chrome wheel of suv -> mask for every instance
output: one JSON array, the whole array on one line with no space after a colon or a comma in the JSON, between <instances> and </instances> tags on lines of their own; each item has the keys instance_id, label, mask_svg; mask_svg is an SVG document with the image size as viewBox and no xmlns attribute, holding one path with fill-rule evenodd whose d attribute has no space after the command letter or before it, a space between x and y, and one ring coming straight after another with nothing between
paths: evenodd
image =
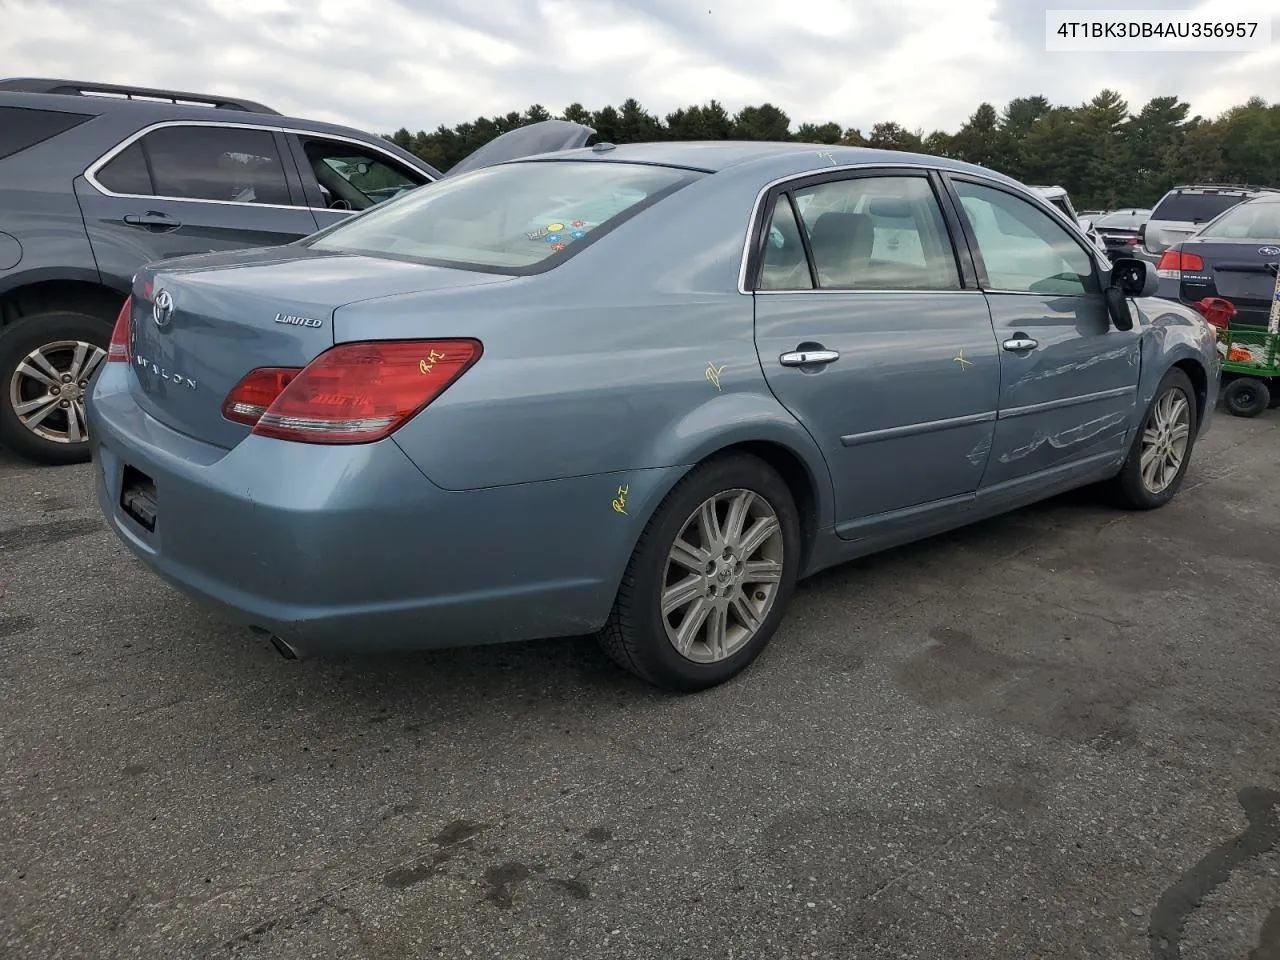
<instances>
[{"instance_id":1,"label":"chrome wheel of suv","mask_svg":"<svg viewBox=\"0 0 1280 960\"><path fill-rule=\"evenodd\" d=\"M57 340L30 351L17 366L9 381L9 403L22 425L41 439L56 443L73 444L84 442L88 437L84 401L90 378L107 354L99 346L79 340Z\"/></svg>"}]
</instances>

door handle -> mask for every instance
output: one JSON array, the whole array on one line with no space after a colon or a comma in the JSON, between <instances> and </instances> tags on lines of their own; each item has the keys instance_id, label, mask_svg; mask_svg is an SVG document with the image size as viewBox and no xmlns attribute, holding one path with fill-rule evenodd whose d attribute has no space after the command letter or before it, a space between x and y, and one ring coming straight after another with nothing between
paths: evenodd
<instances>
[{"instance_id":1,"label":"door handle","mask_svg":"<svg viewBox=\"0 0 1280 960\"><path fill-rule=\"evenodd\" d=\"M839 359L839 354L836 350L818 349L817 350L795 351L784 353L779 356L779 363L784 366L796 367L827 364Z\"/></svg>"},{"instance_id":2,"label":"door handle","mask_svg":"<svg viewBox=\"0 0 1280 960\"><path fill-rule=\"evenodd\" d=\"M125 223L134 226L144 227L153 231L161 232L176 229L181 226L181 222L166 214L156 211L149 211L143 214L130 214L123 217Z\"/></svg>"},{"instance_id":3,"label":"door handle","mask_svg":"<svg viewBox=\"0 0 1280 960\"><path fill-rule=\"evenodd\" d=\"M1020 334L1004 341L1002 345L1005 350L1017 352L1032 350L1038 346L1038 341L1023 334Z\"/></svg>"}]
</instances>

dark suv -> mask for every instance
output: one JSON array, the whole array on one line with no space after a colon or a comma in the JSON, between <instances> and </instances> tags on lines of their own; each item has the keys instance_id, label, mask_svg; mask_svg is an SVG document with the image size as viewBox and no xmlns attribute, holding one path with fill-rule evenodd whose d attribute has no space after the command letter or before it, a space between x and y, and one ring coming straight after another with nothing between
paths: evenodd
<instances>
[{"instance_id":1,"label":"dark suv","mask_svg":"<svg viewBox=\"0 0 1280 960\"><path fill-rule=\"evenodd\" d=\"M281 244L301 238L350 213L441 177L437 170L380 137L338 126L287 118L256 102L195 94L54 80L0 80L0 443L32 459L56 464L88 459L82 394L108 343L111 327L138 267L147 261L231 248Z\"/></svg>"},{"instance_id":2,"label":"dark suv","mask_svg":"<svg viewBox=\"0 0 1280 960\"><path fill-rule=\"evenodd\" d=\"M139 266L149 261L222 250L288 244L368 207L440 178L442 173L383 138L344 127L285 117L257 102L198 94L61 80L0 79L0 443L29 458L49 463L75 463L89 458L82 396L91 375L104 356L113 323ZM455 166L450 174L521 156L584 145L595 131L565 121L544 121L498 137Z\"/></svg>"}]
</instances>

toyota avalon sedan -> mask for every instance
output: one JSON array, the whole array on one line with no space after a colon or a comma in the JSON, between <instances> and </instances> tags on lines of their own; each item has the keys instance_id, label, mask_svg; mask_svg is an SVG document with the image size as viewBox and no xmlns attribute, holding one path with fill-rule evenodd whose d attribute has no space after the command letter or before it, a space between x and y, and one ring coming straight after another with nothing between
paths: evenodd
<instances>
[{"instance_id":1,"label":"toyota avalon sedan","mask_svg":"<svg viewBox=\"0 0 1280 960\"><path fill-rule=\"evenodd\" d=\"M1123 258L1112 268L1081 232L1026 186L981 168L938 158L852 148L724 142L599 145L488 166L409 194L289 246L156 263L138 273L89 401L100 507L126 546L178 589L267 636L288 656L434 647L595 633L616 662L666 689L693 690L726 681L752 661L778 629L797 579L845 561L1095 483L1128 508L1155 509L1176 495L1219 388L1213 331L1192 308L1151 298L1157 280L1149 264Z\"/></svg>"}]
</instances>

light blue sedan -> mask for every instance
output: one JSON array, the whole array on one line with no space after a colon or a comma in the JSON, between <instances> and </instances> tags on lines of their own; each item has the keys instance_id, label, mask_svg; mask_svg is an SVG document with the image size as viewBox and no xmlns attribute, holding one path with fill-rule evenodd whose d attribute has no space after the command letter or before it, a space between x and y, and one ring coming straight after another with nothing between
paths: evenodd
<instances>
[{"instance_id":1,"label":"light blue sedan","mask_svg":"<svg viewBox=\"0 0 1280 960\"><path fill-rule=\"evenodd\" d=\"M440 181L290 246L153 264L138 274L89 404L100 507L125 544L170 583L267 636L288 656L477 644L594 632L615 661L661 687L689 691L723 682L751 663L778 628L798 577L1092 483L1133 509L1159 508L1176 494L1219 390L1213 331L1193 309L1150 298L1157 278L1140 260L1105 264L1076 226L1020 183L978 167L928 156L801 144L725 142L600 145L492 165Z\"/></svg>"}]
</instances>

